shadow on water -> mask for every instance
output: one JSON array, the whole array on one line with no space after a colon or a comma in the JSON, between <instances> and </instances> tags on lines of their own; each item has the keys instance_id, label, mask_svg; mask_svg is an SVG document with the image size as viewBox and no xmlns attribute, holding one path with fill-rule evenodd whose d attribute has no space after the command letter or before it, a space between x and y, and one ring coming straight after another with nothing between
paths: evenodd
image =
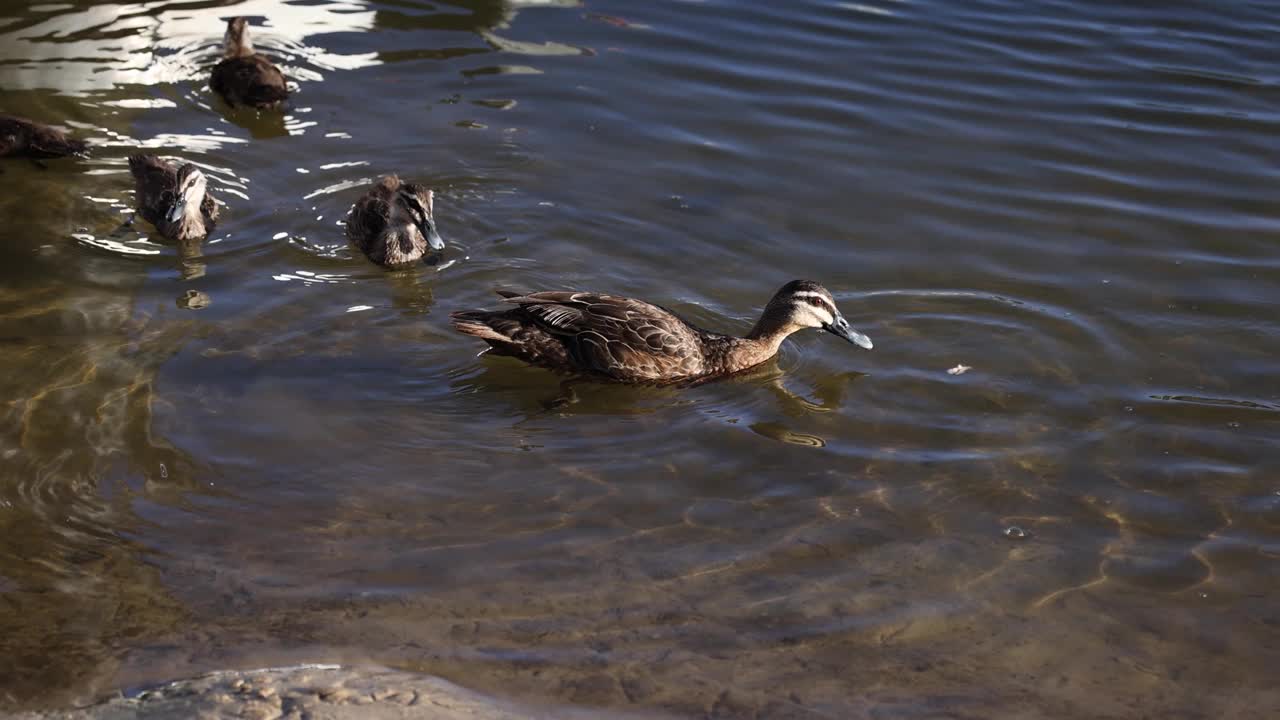
<instances>
[{"instance_id":1,"label":"shadow on water","mask_svg":"<svg viewBox=\"0 0 1280 720\"><path fill-rule=\"evenodd\" d=\"M255 140L265 140L288 136L289 132L287 117L288 108L268 109L260 110L251 108L235 107L229 107L220 99L215 99L218 109L228 121L250 132L251 137Z\"/></svg>"}]
</instances>

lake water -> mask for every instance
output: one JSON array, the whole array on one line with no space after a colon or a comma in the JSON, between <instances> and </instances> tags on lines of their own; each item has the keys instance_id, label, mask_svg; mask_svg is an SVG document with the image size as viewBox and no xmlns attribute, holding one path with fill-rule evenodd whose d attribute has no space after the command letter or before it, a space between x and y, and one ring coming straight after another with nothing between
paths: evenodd
<instances>
[{"instance_id":1,"label":"lake water","mask_svg":"<svg viewBox=\"0 0 1280 720\"><path fill-rule=\"evenodd\" d=\"M1175 2L1145 9L1099 0L864 0L860 2L391 1L0 4L0 110L64 125L94 145L93 158L0 164L0 708L63 707L122 689L210 670L310 661L379 663L432 674L518 702L701 717L1267 718L1280 713L1280 136L1280 8L1274 2ZM548 410L561 378L508 359L476 356L483 344L449 331L448 311L495 305L492 289L591 289L648 298L718 331L745 331L776 287L793 278L820 279L877 347L868 353L817 331L794 336L776 361L742 377L682 390L581 385L577 404ZM388 171L431 184L447 251L436 263L389 274L346 247L341 221L364 186ZM205 243L183 248L121 226L133 200L125 157L141 147L198 162L225 209ZM230 114L205 86L227 16L250 15L258 49L277 59L297 89L283 115ZM209 296L204 310L180 306L189 289Z\"/></svg>"}]
</instances>

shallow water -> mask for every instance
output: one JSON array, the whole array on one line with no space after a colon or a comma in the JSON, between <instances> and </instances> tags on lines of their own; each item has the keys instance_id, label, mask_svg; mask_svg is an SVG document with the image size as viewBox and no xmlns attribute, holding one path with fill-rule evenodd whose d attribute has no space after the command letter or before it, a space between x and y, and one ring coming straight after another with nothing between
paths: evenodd
<instances>
[{"instance_id":1,"label":"shallow water","mask_svg":"<svg viewBox=\"0 0 1280 720\"><path fill-rule=\"evenodd\" d=\"M0 4L0 110L63 124L95 145L92 160L2 161L0 207L0 704L47 708L202 670L301 661L377 662L437 674L468 687L520 700L723 717L1276 717L1280 633L1280 217L1277 213L1280 29L1275 4L1188 2L1141 10L1101 1L626 2L247 2ZM650 298L718 331L744 330L775 288L795 276L821 280L876 347L870 354L817 332L793 337L777 361L743 377L683 390L580 386L578 404L547 411L559 378L502 358L476 357L478 343L447 330L448 310L493 305L492 288L590 288ZM365 184L391 171L432 184L447 251L436 263L388 274L345 247L340 221ZM207 242L182 248L121 226L132 200L125 156L140 146L184 157L206 169L225 214ZM230 114L204 85L227 15L251 15L259 49L277 58L297 90L282 116ZM177 301L194 288L212 300L194 312Z\"/></svg>"}]
</instances>

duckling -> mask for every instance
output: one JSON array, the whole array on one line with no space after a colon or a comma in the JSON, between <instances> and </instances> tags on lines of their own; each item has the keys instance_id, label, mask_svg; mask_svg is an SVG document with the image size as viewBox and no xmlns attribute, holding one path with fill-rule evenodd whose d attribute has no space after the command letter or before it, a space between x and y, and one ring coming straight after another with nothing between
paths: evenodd
<instances>
[{"instance_id":1,"label":"duckling","mask_svg":"<svg viewBox=\"0 0 1280 720\"><path fill-rule=\"evenodd\" d=\"M151 155L136 154L128 158L130 170L136 181L137 211L165 237L177 241L187 241L204 237L213 229L219 210L213 198L207 191L207 177L192 163L175 164Z\"/></svg>"},{"instance_id":2,"label":"duckling","mask_svg":"<svg viewBox=\"0 0 1280 720\"><path fill-rule=\"evenodd\" d=\"M433 192L420 184L402 182L396 175L382 177L355 205L350 212L346 224L346 233L349 240L374 262L387 267L403 266L417 262L431 249L438 251L444 248L444 242L437 231L433 215Z\"/></svg>"},{"instance_id":3,"label":"duckling","mask_svg":"<svg viewBox=\"0 0 1280 720\"><path fill-rule=\"evenodd\" d=\"M86 142L70 138L61 130L20 117L0 114L0 157L11 156L23 156L35 159L63 157L69 155L82 155L87 152Z\"/></svg>"},{"instance_id":4,"label":"duckling","mask_svg":"<svg viewBox=\"0 0 1280 720\"><path fill-rule=\"evenodd\" d=\"M224 40L224 59L213 68L210 87L232 106L247 106L261 109L273 106L285 100L288 94L285 78L282 72L263 55L255 53L248 35L247 21L243 16L229 19Z\"/></svg>"},{"instance_id":5,"label":"duckling","mask_svg":"<svg viewBox=\"0 0 1280 720\"><path fill-rule=\"evenodd\" d=\"M744 338L722 335L697 328L664 308L636 299L585 292L557 291L525 294L497 291L505 300L517 307L501 311L464 311L450 314L454 330L485 340L495 354L512 356L532 365L625 383L658 384L708 379L740 372L773 358L785 337L804 328L820 328L868 350L874 346L867 336L852 329L836 307L831 293L815 281L795 280L784 285L769 302L753 329Z\"/></svg>"}]
</instances>

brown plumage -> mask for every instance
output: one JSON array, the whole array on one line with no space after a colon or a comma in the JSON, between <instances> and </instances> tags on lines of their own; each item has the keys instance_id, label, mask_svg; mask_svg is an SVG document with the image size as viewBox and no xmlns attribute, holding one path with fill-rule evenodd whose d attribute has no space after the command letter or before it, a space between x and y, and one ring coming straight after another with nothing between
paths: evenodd
<instances>
[{"instance_id":1,"label":"brown plumage","mask_svg":"<svg viewBox=\"0 0 1280 720\"><path fill-rule=\"evenodd\" d=\"M242 17L229 19L224 41L224 59L214 67L210 82L211 89L220 95L231 106L247 106L261 109L274 106L285 100L288 94L285 77L281 71L263 55L255 53L249 39L246 19Z\"/></svg>"},{"instance_id":2,"label":"brown plumage","mask_svg":"<svg viewBox=\"0 0 1280 720\"><path fill-rule=\"evenodd\" d=\"M194 164L184 163L180 165L163 160L155 156L138 154L128 157L130 170L135 180L137 211L164 236L172 240L190 240L204 237L213 229L218 213L218 206L207 190L207 179Z\"/></svg>"},{"instance_id":3,"label":"brown plumage","mask_svg":"<svg viewBox=\"0 0 1280 720\"><path fill-rule=\"evenodd\" d=\"M61 130L23 118L0 114L0 157L9 156L28 157L40 159L54 158L70 155L81 155L86 153L87 147L85 142L71 138Z\"/></svg>"},{"instance_id":4,"label":"brown plumage","mask_svg":"<svg viewBox=\"0 0 1280 720\"><path fill-rule=\"evenodd\" d=\"M346 233L349 240L374 262L389 267L408 265L421 260L430 249L443 250L444 244L436 229L433 213L433 192L420 184L402 182L396 175L382 177L352 208L346 223Z\"/></svg>"},{"instance_id":5,"label":"brown plumage","mask_svg":"<svg viewBox=\"0 0 1280 720\"><path fill-rule=\"evenodd\" d=\"M817 326L870 350L872 343L866 336L851 329L839 312L830 293L818 283L796 279L781 288L770 301L753 330L744 337L725 336L695 327L664 308L636 299L585 292L558 291L521 294L499 291L500 296L517 307L501 311L463 311L450 315L455 330L485 340L495 354L512 356L531 364L563 372L581 373L627 383L659 384L704 379L743 371L774 357L782 341L794 331Z\"/></svg>"}]
</instances>

